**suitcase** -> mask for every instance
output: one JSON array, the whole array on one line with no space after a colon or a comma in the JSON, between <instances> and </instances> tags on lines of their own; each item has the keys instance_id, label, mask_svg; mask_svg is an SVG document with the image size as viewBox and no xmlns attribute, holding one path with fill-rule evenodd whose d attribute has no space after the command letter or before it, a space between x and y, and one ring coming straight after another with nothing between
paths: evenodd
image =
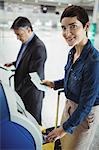
<instances>
[{"instance_id":1,"label":"suitcase","mask_svg":"<svg viewBox=\"0 0 99 150\"><path fill-rule=\"evenodd\" d=\"M48 134L50 132L55 128L57 128L58 123L58 119L59 107L60 95L63 91L64 93L64 90L60 90L58 91L57 104L56 114L55 123L55 127L53 127L46 129L42 130L42 133L44 141L43 140L42 150L61 150L61 144L59 139L54 142L46 143L46 139L45 139ZM44 137L45 137L45 138L44 138Z\"/></svg>"}]
</instances>

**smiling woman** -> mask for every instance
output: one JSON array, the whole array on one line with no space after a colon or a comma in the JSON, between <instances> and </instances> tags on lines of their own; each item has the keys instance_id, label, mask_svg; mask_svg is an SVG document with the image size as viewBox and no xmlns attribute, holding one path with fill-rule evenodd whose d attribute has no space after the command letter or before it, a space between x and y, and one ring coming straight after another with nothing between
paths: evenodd
<instances>
[{"instance_id":1,"label":"smiling woman","mask_svg":"<svg viewBox=\"0 0 99 150\"><path fill-rule=\"evenodd\" d=\"M87 24L86 22L85 26L79 21L76 16L72 17L65 17L61 20L61 24L63 36L66 40L66 42L67 42L69 46L71 46L75 45L75 41L77 45L77 41L79 43L83 38L87 38L86 36L88 31L89 25L89 20L87 20ZM81 35L81 31L82 32L82 36L78 36ZM84 28L82 27L84 26Z\"/></svg>"},{"instance_id":2,"label":"smiling woman","mask_svg":"<svg viewBox=\"0 0 99 150\"><path fill-rule=\"evenodd\" d=\"M63 12L60 19L62 30L62 34L69 46L72 46L68 55L68 58L67 63L65 66L65 74L63 79L52 82L47 80L43 81L43 84L52 87L56 90L62 88L64 88L64 90L66 98L66 102L63 113L61 121L61 126L48 134L48 140L51 141L61 138L61 142L62 150L89 150L95 135L97 126L98 126L99 122L98 115L99 117L99 70L99 52L93 46L91 42L88 38L87 34L89 27L89 18L87 13L83 7L72 5L66 8Z\"/></svg>"}]
</instances>

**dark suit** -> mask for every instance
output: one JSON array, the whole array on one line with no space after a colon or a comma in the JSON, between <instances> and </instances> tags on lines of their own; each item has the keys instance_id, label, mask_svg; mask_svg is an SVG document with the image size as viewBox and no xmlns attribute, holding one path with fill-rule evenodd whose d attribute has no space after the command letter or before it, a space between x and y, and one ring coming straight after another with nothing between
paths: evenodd
<instances>
[{"instance_id":1,"label":"dark suit","mask_svg":"<svg viewBox=\"0 0 99 150\"><path fill-rule=\"evenodd\" d=\"M43 78L44 80L44 65L47 57L46 50L46 49L42 41L35 35L34 35L33 39L30 41L23 54L19 64L17 68L16 69L14 78L15 88L16 92L19 94L22 99L25 106L28 111L32 114L39 124L41 124L41 116L42 104L42 100L44 96L44 94L43 92L38 90L32 82L30 77L29 74L29 73L33 72L37 72L39 75L42 81Z\"/></svg>"}]
</instances>

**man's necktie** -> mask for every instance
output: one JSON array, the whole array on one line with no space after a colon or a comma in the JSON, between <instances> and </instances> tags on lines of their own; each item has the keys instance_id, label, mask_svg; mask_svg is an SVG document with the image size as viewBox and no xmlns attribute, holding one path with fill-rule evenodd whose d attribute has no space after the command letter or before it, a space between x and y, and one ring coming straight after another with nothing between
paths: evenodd
<instances>
[{"instance_id":1,"label":"man's necktie","mask_svg":"<svg viewBox=\"0 0 99 150\"><path fill-rule=\"evenodd\" d=\"M24 44L22 44L17 57L16 62L16 68L17 68L22 57L23 51L24 53Z\"/></svg>"}]
</instances>

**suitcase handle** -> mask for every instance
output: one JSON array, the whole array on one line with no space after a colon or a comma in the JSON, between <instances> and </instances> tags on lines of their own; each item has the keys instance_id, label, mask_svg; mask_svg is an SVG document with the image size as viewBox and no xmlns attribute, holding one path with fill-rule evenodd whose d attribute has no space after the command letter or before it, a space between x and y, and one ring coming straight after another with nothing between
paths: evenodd
<instances>
[{"instance_id":1,"label":"suitcase handle","mask_svg":"<svg viewBox=\"0 0 99 150\"><path fill-rule=\"evenodd\" d=\"M58 116L59 110L59 106L60 94L64 92L64 89L60 90L58 92L57 104L56 115L55 125L55 128L57 128L58 122Z\"/></svg>"}]
</instances>

